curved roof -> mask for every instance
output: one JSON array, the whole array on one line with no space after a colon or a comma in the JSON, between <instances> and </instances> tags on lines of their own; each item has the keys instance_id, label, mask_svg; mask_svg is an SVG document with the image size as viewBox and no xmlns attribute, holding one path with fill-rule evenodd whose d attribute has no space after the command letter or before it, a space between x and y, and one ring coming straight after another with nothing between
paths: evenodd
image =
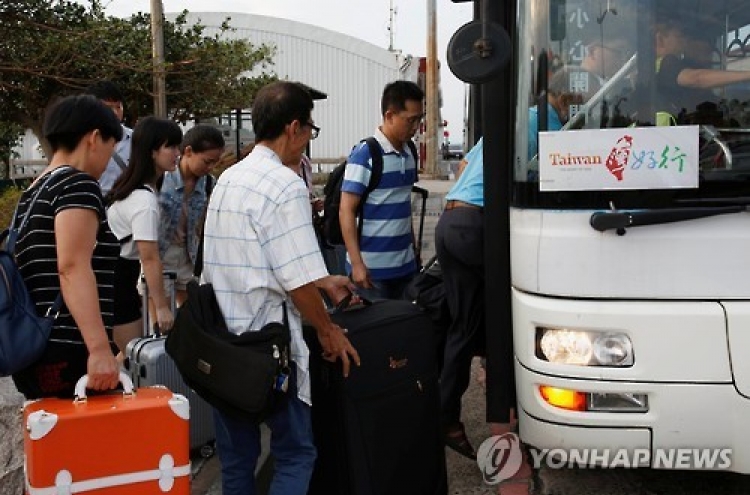
<instances>
[{"instance_id":1,"label":"curved roof","mask_svg":"<svg viewBox=\"0 0 750 495\"><path fill-rule=\"evenodd\" d=\"M224 37L230 39L245 39L256 45L266 44L276 46L273 65L255 70L275 73L279 78L301 82L326 94L328 98L315 103L314 117L324 130L312 146L312 157L334 159L346 155L353 145L372 133L381 120L380 101L383 87L389 82L403 78L399 70L399 58L397 54L357 38L320 27L292 20L252 14L221 12L191 12L187 14L187 25L199 24L205 26L204 35L219 34L222 24L228 19L232 30L224 33ZM166 14L167 19L174 20L178 13Z\"/></svg>"},{"instance_id":2,"label":"curved roof","mask_svg":"<svg viewBox=\"0 0 750 495\"><path fill-rule=\"evenodd\" d=\"M351 36L314 25L286 19L261 15L231 12L190 12L187 17L188 24L200 23L208 28L218 28L228 17L230 26L238 31L251 30L262 42L269 37L284 36L312 42L321 45L325 45L339 51L369 59L385 66L392 66L396 57L392 52L360 39ZM176 14L167 14L172 18Z\"/></svg>"}]
</instances>

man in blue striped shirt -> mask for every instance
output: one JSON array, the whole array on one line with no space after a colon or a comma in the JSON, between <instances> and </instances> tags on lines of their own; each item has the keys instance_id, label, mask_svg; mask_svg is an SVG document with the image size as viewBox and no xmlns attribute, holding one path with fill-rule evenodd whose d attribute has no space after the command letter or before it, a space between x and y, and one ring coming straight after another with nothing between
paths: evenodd
<instances>
[{"instance_id":1,"label":"man in blue striped shirt","mask_svg":"<svg viewBox=\"0 0 750 495\"><path fill-rule=\"evenodd\" d=\"M347 251L347 269L353 281L362 289L361 294L369 298L401 298L405 286L413 277L418 269L414 246L414 240L411 217L411 187L417 180L417 157L412 155L407 144L417 131L423 117L423 92L414 82L399 80L386 85L381 101L382 123L374 133L382 152L383 172L379 182L366 198L361 210L361 218L357 219L361 200L368 187L372 173L373 161L369 148L364 141L355 147L348 158L343 182L339 215L341 228ZM358 230L358 221L362 222L361 237Z\"/></svg>"}]
</instances>

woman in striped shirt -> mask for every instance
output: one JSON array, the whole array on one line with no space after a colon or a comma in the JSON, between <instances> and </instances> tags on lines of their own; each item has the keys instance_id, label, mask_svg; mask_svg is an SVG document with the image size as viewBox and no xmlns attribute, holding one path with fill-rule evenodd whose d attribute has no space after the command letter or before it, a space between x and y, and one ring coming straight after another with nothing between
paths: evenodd
<instances>
[{"instance_id":1,"label":"woman in striped shirt","mask_svg":"<svg viewBox=\"0 0 750 495\"><path fill-rule=\"evenodd\" d=\"M16 256L19 268L40 315L45 314L61 293L64 303L55 321L47 348L38 362L13 376L17 389L28 398L53 396L72 397L76 381L84 374L89 374L88 387L94 390L107 390L117 386L119 367L113 352L112 331L114 269L119 249L118 244L107 223L103 199L97 180L103 172L118 140L122 138L122 128L111 110L93 96L72 96L62 100L52 107L46 116L43 131L53 151L50 163L40 176L22 196L19 202L17 223L23 217L37 188L44 187L33 207L33 212L16 245Z\"/></svg>"}]
</instances>

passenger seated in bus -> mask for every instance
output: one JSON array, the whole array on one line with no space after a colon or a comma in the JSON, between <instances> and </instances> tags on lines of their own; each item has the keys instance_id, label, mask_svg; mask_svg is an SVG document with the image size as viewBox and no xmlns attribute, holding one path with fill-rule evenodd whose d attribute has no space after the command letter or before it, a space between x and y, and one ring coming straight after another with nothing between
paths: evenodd
<instances>
[{"instance_id":1,"label":"passenger seated in bus","mask_svg":"<svg viewBox=\"0 0 750 495\"><path fill-rule=\"evenodd\" d=\"M576 68L564 68L557 71L549 80L547 92L547 131L558 131L580 108L586 101L600 89L601 85L599 79L591 77L587 71ZM528 159L531 160L538 152L538 106L529 107L528 124Z\"/></svg>"},{"instance_id":2,"label":"passenger seated in bus","mask_svg":"<svg viewBox=\"0 0 750 495\"><path fill-rule=\"evenodd\" d=\"M614 37L606 40L599 40L590 42L586 47L586 53L579 67L595 76L601 86L615 74L628 60L632 54L629 44L625 38Z\"/></svg>"},{"instance_id":3,"label":"passenger seated in bus","mask_svg":"<svg viewBox=\"0 0 750 495\"><path fill-rule=\"evenodd\" d=\"M691 36L684 25L676 21L670 20L655 24L656 82L661 116L657 115L657 125L684 124L708 124L721 125L721 115L718 111L719 99L710 89L727 85L750 81L750 71L730 71L711 68L704 54L713 50L712 40L696 33Z\"/></svg>"},{"instance_id":4,"label":"passenger seated in bus","mask_svg":"<svg viewBox=\"0 0 750 495\"><path fill-rule=\"evenodd\" d=\"M608 32L606 39L596 39L587 43L585 56L577 68L580 71L578 75L578 87L584 86L587 80L596 82L597 90L613 77L630 59L633 53L632 43L626 37L614 32ZM575 128L586 128L591 129L613 127L626 127L632 123L627 106L629 96L634 88L628 76L614 83L600 101L587 112L585 121L580 124L576 123ZM595 91L589 94L594 96Z\"/></svg>"}]
</instances>

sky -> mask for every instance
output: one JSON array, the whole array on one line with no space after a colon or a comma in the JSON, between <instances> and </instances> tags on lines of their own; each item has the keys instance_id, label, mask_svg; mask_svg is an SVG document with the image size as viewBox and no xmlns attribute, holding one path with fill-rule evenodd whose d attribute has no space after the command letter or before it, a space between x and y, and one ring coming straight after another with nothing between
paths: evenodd
<instances>
[{"instance_id":1,"label":"sky","mask_svg":"<svg viewBox=\"0 0 750 495\"><path fill-rule=\"evenodd\" d=\"M393 29L393 47L413 56L425 56L427 52L427 9L429 0L162 0L164 12L178 12L186 9L191 12L234 12L264 15L289 19L318 26L352 36L387 49L390 43L389 21L391 14L391 4L395 10ZM440 77L443 100L442 116L447 122L451 142L461 142L462 138L465 101L465 85L451 73L446 60L446 49L451 36L458 28L472 19L472 2L454 3L449 0L435 0L437 8L437 51L441 66ZM124 18L134 12L150 12L150 0L101 0L108 14ZM87 0L82 0L78 3L86 4Z\"/></svg>"}]
</instances>

